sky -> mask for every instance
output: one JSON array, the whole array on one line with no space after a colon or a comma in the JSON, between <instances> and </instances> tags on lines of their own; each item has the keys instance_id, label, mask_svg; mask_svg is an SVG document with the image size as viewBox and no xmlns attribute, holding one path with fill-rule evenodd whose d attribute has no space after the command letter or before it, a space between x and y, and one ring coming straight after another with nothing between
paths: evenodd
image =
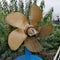
<instances>
[{"instance_id":1,"label":"sky","mask_svg":"<svg viewBox=\"0 0 60 60\"><path fill-rule=\"evenodd\" d=\"M52 6L54 8L53 17L53 18L57 19L56 16L59 15L60 17L60 7L59 9L60 4L60 0L44 0L45 2L44 14L45 13L47 13L51 8ZM42 0L37 0L37 2L38 6L39 6ZM26 1L28 0L24 0Z\"/></svg>"},{"instance_id":2,"label":"sky","mask_svg":"<svg viewBox=\"0 0 60 60\"><path fill-rule=\"evenodd\" d=\"M54 9L53 17L54 17L55 19L58 14L60 17L60 6L59 8L60 4L60 0L44 0L45 2L45 6L44 11L45 13L48 12L51 7L55 8ZM40 4L41 0L38 0L38 6Z\"/></svg>"},{"instance_id":3,"label":"sky","mask_svg":"<svg viewBox=\"0 0 60 60\"><path fill-rule=\"evenodd\" d=\"M55 19L58 14L60 17L60 6L59 8L60 4L60 0L43 0L45 1L45 5L44 12L47 13L52 6L54 9L53 17L54 17ZM37 0L37 4L39 5L42 0ZM8 0L7 0L8 2L10 1ZM24 0L27 1L29 0Z\"/></svg>"}]
</instances>

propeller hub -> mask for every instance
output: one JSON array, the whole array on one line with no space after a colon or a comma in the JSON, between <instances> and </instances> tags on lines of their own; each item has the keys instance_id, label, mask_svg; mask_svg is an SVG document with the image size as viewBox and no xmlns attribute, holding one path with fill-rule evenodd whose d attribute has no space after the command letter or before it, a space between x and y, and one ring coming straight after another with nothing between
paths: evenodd
<instances>
[{"instance_id":1,"label":"propeller hub","mask_svg":"<svg viewBox=\"0 0 60 60\"><path fill-rule=\"evenodd\" d=\"M39 33L38 32L33 26L32 26L31 26L27 28L25 32L28 36L34 36Z\"/></svg>"}]
</instances>

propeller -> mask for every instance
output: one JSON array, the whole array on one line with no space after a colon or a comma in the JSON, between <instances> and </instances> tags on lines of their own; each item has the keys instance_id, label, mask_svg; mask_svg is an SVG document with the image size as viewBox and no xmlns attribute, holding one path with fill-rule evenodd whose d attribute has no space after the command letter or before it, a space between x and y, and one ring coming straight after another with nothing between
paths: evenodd
<instances>
[{"instance_id":1,"label":"propeller","mask_svg":"<svg viewBox=\"0 0 60 60\"><path fill-rule=\"evenodd\" d=\"M25 27L29 25L27 20L26 16L25 16L21 13L17 12L14 12L10 13L8 16L7 14L6 21L7 23L11 25L20 29L25 29Z\"/></svg>"},{"instance_id":2,"label":"propeller","mask_svg":"<svg viewBox=\"0 0 60 60\"><path fill-rule=\"evenodd\" d=\"M42 16L42 11L35 3L31 6L30 13L30 24L36 26L34 27L39 26L37 25L41 22Z\"/></svg>"},{"instance_id":3,"label":"propeller","mask_svg":"<svg viewBox=\"0 0 60 60\"><path fill-rule=\"evenodd\" d=\"M49 34L50 36L50 32L51 33L53 29L53 25L51 24L47 25L45 25L39 29L39 32L38 37L43 38L48 36Z\"/></svg>"},{"instance_id":4,"label":"propeller","mask_svg":"<svg viewBox=\"0 0 60 60\"><path fill-rule=\"evenodd\" d=\"M28 23L28 20L24 14L18 12L13 12L7 15L7 17L6 17L6 22L12 26L17 27L17 29L13 30L9 35L9 37L8 37L8 44L11 50L14 50L14 51L17 50L21 45L24 42L24 44L26 48L29 49L30 51L32 51L32 52L40 52L43 49L42 45L40 44L37 39L38 37L42 38L48 36L52 32L53 26L52 24L46 25L40 28L39 30L35 29L36 26L38 26L39 23L41 22L41 19L42 19L42 10L35 3L34 4L33 3L30 10L30 18L29 18L30 24ZM37 37L37 36L39 36ZM37 35L37 36L36 36Z\"/></svg>"},{"instance_id":5,"label":"propeller","mask_svg":"<svg viewBox=\"0 0 60 60\"><path fill-rule=\"evenodd\" d=\"M23 42L26 38L28 36L23 32L25 31L18 29L16 29L9 34L8 42L9 46L11 49L11 50L15 50L18 49Z\"/></svg>"},{"instance_id":6,"label":"propeller","mask_svg":"<svg viewBox=\"0 0 60 60\"><path fill-rule=\"evenodd\" d=\"M33 52L38 52L42 51L43 47L42 46L37 40L35 37L31 37L33 38L29 37L24 41L24 46L25 44L26 48Z\"/></svg>"}]
</instances>

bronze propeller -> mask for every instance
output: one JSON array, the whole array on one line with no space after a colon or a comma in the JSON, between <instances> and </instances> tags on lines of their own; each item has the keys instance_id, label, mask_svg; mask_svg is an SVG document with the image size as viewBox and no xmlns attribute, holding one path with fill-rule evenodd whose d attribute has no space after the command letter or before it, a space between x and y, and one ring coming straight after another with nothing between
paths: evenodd
<instances>
[{"instance_id":1,"label":"bronze propeller","mask_svg":"<svg viewBox=\"0 0 60 60\"><path fill-rule=\"evenodd\" d=\"M30 9L30 14L29 19L30 23L29 25L28 20L24 14L17 12L13 12L7 15L6 20L7 23L15 27L17 27L17 29L13 30L9 35L8 40L8 44L11 50L16 50L20 47L23 42L24 42L24 46L28 49L33 52L38 52L42 50L44 48L42 46L37 40L38 37L42 38L47 36L52 32L53 26L52 24L46 25L42 27L38 30L39 29L35 29L35 26L36 28L41 21L42 19L42 11L35 3L33 4L32 5ZM37 36L36 37L36 35L37 35Z\"/></svg>"}]
</instances>

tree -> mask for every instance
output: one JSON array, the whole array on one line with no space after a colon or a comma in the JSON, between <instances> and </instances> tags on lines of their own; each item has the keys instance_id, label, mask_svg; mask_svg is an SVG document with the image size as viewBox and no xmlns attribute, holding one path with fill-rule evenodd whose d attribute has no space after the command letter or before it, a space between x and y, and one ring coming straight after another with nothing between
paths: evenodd
<instances>
[{"instance_id":1,"label":"tree","mask_svg":"<svg viewBox=\"0 0 60 60\"><path fill-rule=\"evenodd\" d=\"M29 19L30 7L32 3L31 0L29 0L29 1L24 4L26 4L25 9L25 14L27 17Z\"/></svg>"},{"instance_id":2,"label":"tree","mask_svg":"<svg viewBox=\"0 0 60 60\"><path fill-rule=\"evenodd\" d=\"M10 12L17 12L18 9L17 4L17 0L10 0L10 5L9 6Z\"/></svg>"},{"instance_id":3,"label":"tree","mask_svg":"<svg viewBox=\"0 0 60 60\"><path fill-rule=\"evenodd\" d=\"M22 50L23 50L23 48L24 46L20 47L21 48L14 52L9 49L8 45L7 45L7 40L8 40L7 38L8 38L9 33L14 29L12 29L13 27L11 28L11 26L7 24L5 21L5 18L4 17L6 17L7 14L9 14L10 12L17 12L17 11L20 12L26 15L29 21L29 13L30 13L30 7L32 3L32 0L29 0L28 2L25 2L25 5L24 5L24 2L22 0L19 0L19 2L17 0L10 0L10 4L8 4L6 0L3 0L0 2L0 16L1 18L0 18L0 58L2 56L2 59L4 57L7 58L9 55L11 57L14 58L21 54L22 55L24 53ZM53 34L46 38L43 39L39 39L40 43L45 47L45 50L49 50L53 48L55 49L58 46L60 45L60 33L59 33L60 31L56 31L56 29L57 27L54 27L54 31L53 31ZM46 13L46 15L44 15L44 17L42 18L43 21L42 21L42 25L52 22L52 14L53 14L53 8L52 8ZM44 11L44 7L45 7L45 1L43 0L41 1L40 8L42 9L42 11ZM37 0L33 0L34 3L37 3ZM60 26L58 27L58 30L60 29ZM2 17L1 16L2 16ZM5 59L4 59L5 60Z\"/></svg>"},{"instance_id":4,"label":"tree","mask_svg":"<svg viewBox=\"0 0 60 60\"><path fill-rule=\"evenodd\" d=\"M35 4L36 2L37 4L37 0L33 0Z\"/></svg>"},{"instance_id":5,"label":"tree","mask_svg":"<svg viewBox=\"0 0 60 60\"><path fill-rule=\"evenodd\" d=\"M0 1L0 19L1 19L3 15L3 11L2 4Z\"/></svg>"},{"instance_id":6,"label":"tree","mask_svg":"<svg viewBox=\"0 0 60 60\"><path fill-rule=\"evenodd\" d=\"M40 6L40 7L42 10L42 12L45 6L45 2L46 1L42 0Z\"/></svg>"},{"instance_id":7,"label":"tree","mask_svg":"<svg viewBox=\"0 0 60 60\"><path fill-rule=\"evenodd\" d=\"M48 23L52 22L52 18L53 12L53 8L51 8L48 12L43 18L43 19L45 23L50 22Z\"/></svg>"},{"instance_id":8,"label":"tree","mask_svg":"<svg viewBox=\"0 0 60 60\"><path fill-rule=\"evenodd\" d=\"M0 1L0 13L2 13L2 5Z\"/></svg>"},{"instance_id":9,"label":"tree","mask_svg":"<svg viewBox=\"0 0 60 60\"><path fill-rule=\"evenodd\" d=\"M18 9L19 12L24 13L24 5L22 0L19 0L18 5L19 8Z\"/></svg>"},{"instance_id":10,"label":"tree","mask_svg":"<svg viewBox=\"0 0 60 60\"><path fill-rule=\"evenodd\" d=\"M8 7L8 4L6 0L2 0L2 12L5 16L6 15L9 13Z\"/></svg>"}]
</instances>

